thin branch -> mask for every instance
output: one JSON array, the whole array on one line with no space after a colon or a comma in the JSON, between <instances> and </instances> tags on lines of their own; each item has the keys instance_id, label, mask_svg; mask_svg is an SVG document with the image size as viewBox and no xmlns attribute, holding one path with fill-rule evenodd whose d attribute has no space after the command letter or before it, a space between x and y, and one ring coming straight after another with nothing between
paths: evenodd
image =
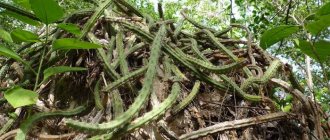
<instances>
[{"instance_id":1,"label":"thin branch","mask_svg":"<svg viewBox=\"0 0 330 140\"><path fill-rule=\"evenodd\" d=\"M277 113L273 113L261 116L260 116L249 118L238 120L228 121L224 122L214 125L191 132L180 136L179 139L194 139L211 134L212 134L228 130L241 128L251 126L258 124L274 121L285 119L286 119L289 117L289 113L279 112Z\"/></svg>"}]
</instances>

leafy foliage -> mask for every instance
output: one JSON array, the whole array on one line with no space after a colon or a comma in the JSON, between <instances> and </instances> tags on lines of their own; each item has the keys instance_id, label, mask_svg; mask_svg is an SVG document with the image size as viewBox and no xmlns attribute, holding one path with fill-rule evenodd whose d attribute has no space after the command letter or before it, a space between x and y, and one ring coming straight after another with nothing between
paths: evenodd
<instances>
[{"instance_id":1,"label":"leafy foliage","mask_svg":"<svg viewBox=\"0 0 330 140\"><path fill-rule=\"evenodd\" d=\"M31 8L30 1L28 0L13 0L14 3L23 7L28 10L32 9Z\"/></svg>"},{"instance_id":2,"label":"leafy foliage","mask_svg":"<svg viewBox=\"0 0 330 140\"><path fill-rule=\"evenodd\" d=\"M322 40L317 42L312 43L304 40L295 40L295 42L297 46L301 51L309 56L314 59L318 61L324 62L330 59L330 42Z\"/></svg>"},{"instance_id":3,"label":"leafy foliage","mask_svg":"<svg viewBox=\"0 0 330 140\"><path fill-rule=\"evenodd\" d=\"M77 25L70 23L61 23L56 26L64 30L77 36L79 36L81 33L80 29Z\"/></svg>"},{"instance_id":4,"label":"leafy foliage","mask_svg":"<svg viewBox=\"0 0 330 140\"><path fill-rule=\"evenodd\" d=\"M283 26L278 26L269 30L266 31L262 36L260 41L260 45L263 49L267 49L268 48L272 45L278 42L279 41L283 40L283 39L288 37L294 33L298 32L299 31L299 27L298 26L288 25L281 25Z\"/></svg>"},{"instance_id":5,"label":"leafy foliage","mask_svg":"<svg viewBox=\"0 0 330 140\"><path fill-rule=\"evenodd\" d=\"M327 16L323 16L318 19L318 20L308 23L306 26L307 31L308 31L314 35L317 35L322 31L326 29L330 26L330 15L325 15Z\"/></svg>"},{"instance_id":6,"label":"leafy foliage","mask_svg":"<svg viewBox=\"0 0 330 140\"><path fill-rule=\"evenodd\" d=\"M24 63L22 64L27 64L27 62L20 57L20 56L10 49L6 47L0 45L0 55L8 57L20 62Z\"/></svg>"},{"instance_id":7,"label":"leafy foliage","mask_svg":"<svg viewBox=\"0 0 330 140\"><path fill-rule=\"evenodd\" d=\"M10 43L14 42L13 41L9 33L6 31L2 29L0 29L0 38L5 41Z\"/></svg>"},{"instance_id":8,"label":"leafy foliage","mask_svg":"<svg viewBox=\"0 0 330 140\"><path fill-rule=\"evenodd\" d=\"M21 88L21 87L16 86L8 90L4 93L4 96L9 103L15 108L17 108L23 106L35 104L38 98L38 94L36 92L29 90Z\"/></svg>"},{"instance_id":9,"label":"leafy foliage","mask_svg":"<svg viewBox=\"0 0 330 140\"><path fill-rule=\"evenodd\" d=\"M12 17L17 20L19 20L25 23L35 26L39 26L40 24L38 21L34 20L22 15L15 13L11 11L6 10L2 12L1 13L1 14L6 15Z\"/></svg>"},{"instance_id":10,"label":"leafy foliage","mask_svg":"<svg viewBox=\"0 0 330 140\"><path fill-rule=\"evenodd\" d=\"M92 43L83 41L79 41L78 39L70 38L64 38L62 39L57 39L53 44L53 49L54 51L58 50L62 50L77 49L93 49L99 48L103 47L97 44Z\"/></svg>"},{"instance_id":11,"label":"leafy foliage","mask_svg":"<svg viewBox=\"0 0 330 140\"><path fill-rule=\"evenodd\" d=\"M29 31L18 29L17 29L13 31L12 30L11 35L12 39L16 42L40 42L38 35L35 34Z\"/></svg>"},{"instance_id":12,"label":"leafy foliage","mask_svg":"<svg viewBox=\"0 0 330 140\"><path fill-rule=\"evenodd\" d=\"M54 75L57 74L67 72L82 71L87 70L86 68L80 67L76 67L62 66L58 66L56 67L52 67L48 68L45 70L44 71L44 76L43 80L45 80L49 78L49 77Z\"/></svg>"},{"instance_id":13,"label":"leafy foliage","mask_svg":"<svg viewBox=\"0 0 330 140\"><path fill-rule=\"evenodd\" d=\"M31 9L35 14L43 23L48 24L52 23L58 20L62 17L64 13L61 7L53 0L30 0Z\"/></svg>"},{"instance_id":14,"label":"leafy foliage","mask_svg":"<svg viewBox=\"0 0 330 140\"><path fill-rule=\"evenodd\" d=\"M329 2L325 4L316 12L316 16L320 17L328 15L330 15L330 3Z\"/></svg>"}]
</instances>

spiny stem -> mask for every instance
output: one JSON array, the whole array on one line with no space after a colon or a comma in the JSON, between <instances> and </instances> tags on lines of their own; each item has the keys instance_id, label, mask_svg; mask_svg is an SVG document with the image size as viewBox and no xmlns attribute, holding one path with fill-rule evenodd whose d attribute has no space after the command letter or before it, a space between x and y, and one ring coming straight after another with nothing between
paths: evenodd
<instances>
[{"instance_id":1,"label":"spiny stem","mask_svg":"<svg viewBox=\"0 0 330 140\"><path fill-rule=\"evenodd\" d=\"M75 115L80 113L86 109L86 106L82 106L78 107L74 108L76 109L64 111L45 112L35 114L29 117L25 120L24 120L20 126L20 129L19 129L15 138L17 140L25 140L25 138L28 132L31 125L37 121L41 120L42 118L54 116L70 116Z\"/></svg>"},{"instance_id":2,"label":"spiny stem","mask_svg":"<svg viewBox=\"0 0 330 140\"><path fill-rule=\"evenodd\" d=\"M127 125L118 131L118 133L114 135L115 137L118 136L125 134L125 133L133 130L158 118L165 113L168 109L172 107L181 91L180 84L177 82L175 82L172 86L171 93L162 103L155 107L153 107L153 109L142 116L134 120L128 125Z\"/></svg>"},{"instance_id":3,"label":"spiny stem","mask_svg":"<svg viewBox=\"0 0 330 140\"><path fill-rule=\"evenodd\" d=\"M141 90L140 90L138 95L133 103L129 108L128 110L123 113L115 119L109 122L100 124L94 124L82 122L71 120L67 120L66 123L68 126L79 129L86 130L102 132L103 131L109 131L120 128L123 125L130 121L133 117L142 107L148 98L151 92L154 79L156 75L156 67L158 64L158 60L161 54L161 44L162 40L166 35L166 30L164 24L159 30L152 44L150 60L149 59L148 68L145 77L145 81Z\"/></svg>"},{"instance_id":4,"label":"spiny stem","mask_svg":"<svg viewBox=\"0 0 330 140\"><path fill-rule=\"evenodd\" d=\"M184 98L179 104L174 107L173 106L172 113L172 114L176 114L187 106L194 99L198 92L200 88L201 83L200 81L196 81L193 87L193 88L187 97Z\"/></svg>"},{"instance_id":5,"label":"spiny stem","mask_svg":"<svg viewBox=\"0 0 330 140\"><path fill-rule=\"evenodd\" d=\"M101 79L99 79L96 84L94 88L94 93L93 91L94 97L95 105L98 109L103 110L104 110L104 108L101 102L100 95L100 83Z\"/></svg>"},{"instance_id":6,"label":"spiny stem","mask_svg":"<svg viewBox=\"0 0 330 140\"><path fill-rule=\"evenodd\" d=\"M267 82L273 77L274 77L278 69L281 65L281 64L280 60L277 59L273 61L262 77L258 78L259 77L251 77L246 80L242 83L240 88L244 91L251 85L254 83L263 84Z\"/></svg>"}]
</instances>

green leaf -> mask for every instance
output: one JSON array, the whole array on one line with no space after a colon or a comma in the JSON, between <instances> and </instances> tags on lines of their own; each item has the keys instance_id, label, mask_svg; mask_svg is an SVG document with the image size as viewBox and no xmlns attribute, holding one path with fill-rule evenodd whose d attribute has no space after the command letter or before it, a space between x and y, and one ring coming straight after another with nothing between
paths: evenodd
<instances>
[{"instance_id":1,"label":"green leaf","mask_svg":"<svg viewBox=\"0 0 330 140\"><path fill-rule=\"evenodd\" d=\"M293 97L291 94L290 94L286 95L286 97L284 99L285 102L289 102L292 101Z\"/></svg>"},{"instance_id":2,"label":"green leaf","mask_svg":"<svg viewBox=\"0 0 330 140\"><path fill-rule=\"evenodd\" d=\"M31 10L31 6L29 2L29 0L13 0L14 4L15 2L16 4L21 6L28 10Z\"/></svg>"},{"instance_id":3,"label":"green leaf","mask_svg":"<svg viewBox=\"0 0 330 140\"><path fill-rule=\"evenodd\" d=\"M6 10L2 12L1 13L1 14L9 16L21 21L28 24L35 26L40 26L40 23L38 21L28 18L30 17L23 16L19 14Z\"/></svg>"},{"instance_id":4,"label":"green leaf","mask_svg":"<svg viewBox=\"0 0 330 140\"><path fill-rule=\"evenodd\" d=\"M319 20L314 21L307 24L306 26L306 30L313 34L313 35L317 35L319 33L323 30L328 29L326 28L330 26L330 15L325 15L327 16L323 16L319 18Z\"/></svg>"},{"instance_id":5,"label":"green leaf","mask_svg":"<svg viewBox=\"0 0 330 140\"><path fill-rule=\"evenodd\" d=\"M314 20L316 19L316 17L315 13L313 13L311 14L306 17L305 16L305 21Z\"/></svg>"},{"instance_id":6,"label":"green leaf","mask_svg":"<svg viewBox=\"0 0 330 140\"><path fill-rule=\"evenodd\" d=\"M272 45L280 41L285 38L286 38L295 33L299 31L299 26L289 25L281 25L266 31L263 34L260 41L260 45L263 49L267 49L268 48Z\"/></svg>"},{"instance_id":7,"label":"green leaf","mask_svg":"<svg viewBox=\"0 0 330 140\"><path fill-rule=\"evenodd\" d=\"M61 23L57 25L58 27L64 30L77 36L81 33L81 32L80 28L76 25L71 23Z\"/></svg>"},{"instance_id":8,"label":"green leaf","mask_svg":"<svg viewBox=\"0 0 330 140\"><path fill-rule=\"evenodd\" d=\"M23 60L20 56L15 53L15 52L8 48L0 45L0 57L1 55L3 56L11 58L15 60L24 63L22 64L27 64L27 62Z\"/></svg>"},{"instance_id":9,"label":"green leaf","mask_svg":"<svg viewBox=\"0 0 330 140\"><path fill-rule=\"evenodd\" d=\"M69 38L62 38L64 39L59 39L55 41L54 40L53 46L53 48L54 52L56 50L60 50L77 49L94 49L103 47L97 44L92 43L78 40L79 39Z\"/></svg>"},{"instance_id":10,"label":"green leaf","mask_svg":"<svg viewBox=\"0 0 330 140\"><path fill-rule=\"evenodd\" d=\"M44 76L43 80L45 80L49 78L49 77L54 75L57 74L67 72L78 71L82 71L87 70L87 68L79 67L75 67L63 66L59 66L57 67L52 67L48 68L43 72Z\"/></svg>"},{"instance_id":11,"label":"green leaf","mask_svg":"<svg viewBox=\"0 0 330 140\"><path fill-rule=\"evenodd\" d=\"M12 88L5 91L4 96L7 101L15 108L21 107L22 106L31 105L36 103L38 98L38 94L36 92L29 90L24 89L18 86L16 86Z\"/></svg>"},{"instance_id":12,"label":"green leaf","mask_svg":"<svg viewBox=\"0 0 330 140\"><path fill-rule=\"evenodd\" d=\"M35 73L35 72L29 64L29 63L24 60L15 52L8 48L4 47L0 45L0 57L1 55L3 56L11 58L22 63L29 68L29 69Z\"/></svg>"},{"instance_id":13,"label":"green leaf","mask_svg":"<svg viewBox=\"0 0 330 140\"><path fill-rule=\"evenodd\" d=\"M315 60L318 60L315 54L316 53L318 57L319 57L321 62L327 61L329 59L330 55L330 42L325 41L321 40L322 41L316 42L314 43L315 53L314 53L310 42L303 40L295 40L296 47L297 47L305 54L309 56Z\"/></svg>"},{"instance_id":14,"label":"green leaf","mask_svg":"<svg viewBox=\"0 0 330 140\"><path fill-rule=\"evenodd\" d=\"M292 108L292 104L287 104L289 105L284 106L282 110L284 112L290 112Z\"/></svg>"},{"instance_id":15,"label":"green leaf","mask_svg":"<svg viewBox=\"0 0 330 140\"><path fill-rule=\"evenodd\" d=\"M319 16L329 15L330 13L330 2L327 3L320 8L316 13L316 16L321 17Z\"/></svg>"},{"instance_id":16,"label":"green leaf","mask_svg":"<svg viewBox=\"0 0 330 140\"><path fill-rule=\"evenodd\" d=\"M64 13L62 9L58 4L58 3L53 0L29 0L30 2L31 8L32 10L35 14L43 23L48 24L52 23L58 20L62 17Z\"/></svg>"},{"instance_id":17,"label":"green leaf","mask_svg":"<svg viewBox=\"0 0 330 140\"><path fill-rule=\"evenodd\" d=\"M9 33L6 31L2 29L0 29L0 39L2 39L2 40L7 42L12 43L13 41Z\"/></svg>"},{"instance_id":18,"label":"green leaf","mask_svg":"<svg viewBox=\"0 0 330 140\"><path fill-rule=\"evenodd\" d=\"M17 42L40 42L39 38L37 37L39 36L29 31L24 30L20 29L15 29L15 30L11 32L11 36L14 41Z\"/></svg>"}]
</instances>

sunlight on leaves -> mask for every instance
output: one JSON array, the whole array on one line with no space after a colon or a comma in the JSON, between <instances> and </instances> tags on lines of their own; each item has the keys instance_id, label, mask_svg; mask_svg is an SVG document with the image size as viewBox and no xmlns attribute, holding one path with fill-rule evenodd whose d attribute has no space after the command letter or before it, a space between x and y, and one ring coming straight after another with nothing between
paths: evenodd
<instances>
[{"instance_id":1,"label":"sunlight on leaves","mask_svg":"<svg viewBox=\"0 0 330 140\"><path fill-rule=\"evenodd\" d=\"M38 94L36 92L29 90L21 88L21 87L16 86L12 88L6 91L5 90L4 96L7 101L15 108L21 107L22 106L31 105L36 103L38 98Z\"/></svg>"},{"instance_id":2,"label":"sunlight on leaves","mask_svg":"<svg viewBox=\"0 0 330 140\"><path fill-rule=\"evenodd\" d=\"M295 41L296 47L297 47L305 54L309 56L315 60L318 60L318 56L321 62L323 62L329 59L330 55L330 42L324 41L322 40L314 43L313 46L310 43L310 42L304 40L300 40L296 39ZM312 47L314 47L315 51L314 53L314 51Z\"/></svg>"},{"instance_id":3,"label":"sunlight on leaves","mask_svg":"<svg viewBox=\"0 0 330 140\"><path fill-rule=\"evenodd\" d=\"M2 29L0 29L0 39L1 39L6 42L12 43L13 41L10 35L11 34L6 31Z\"/></svg>"},{"instance_id":4,"label":"sunlight on leaves","mask_svg":"<svg viewBox=\"0 0 330 140\"><path fill-rule=\"evenodd\" d=\"M53 0L30 0L31 9L35 14L43 23L48 24L52 23L60 19L64 14L63 10L62 9L58 4L58 3Z\"/></svg>"},{"instance_id":5,"label":"sunlight on leaves","mask_svg":"<svg viewBox=\"0 0 330 140\"><path fill-rule=\"evenodd\" d=\"M291 25L281 25L283 26L278 26L269 30L265 31L262 36L260 41L260 45L263 49L267 49L268 48L274 44L282 40L299 31L299 26Z\"/></svg>"},{"instance_id":6,"label":"sunlight on leaves","mask_svg":"<svg viewBox=\"0 0 330 140\"><path fill-rule=\"evenodd\" d=\"M313 35L317 35L318 34L323 30L328 29L326 28L330 26L330 15L326 15L328 16L323 16L318 20L311 22L306 25L306 30L313 34Z\"/></svg>"},{"instance_id":7,"label":"sunlight on leaves","mask_svg":"<svg viewBox=\"0 0 330 140\"><path fill-rule=\"evenodd\" d=\"M316 12L316 15L319 17L326 15L329 15L330 13L330 2L329 2L325 4Z\"/></svg>"},{"instance_id":8,"label":"sunlight on leaves","mask_svg":"<svg viewBox=\"0 0 330 140\"><path fill-rule=\"evenodd\" d=\"M28 10L31 10L31 6L29 2L29 0L13 0L14 4L15 2L16 4L21 6Z\"/></svg>"}]
</instances>

